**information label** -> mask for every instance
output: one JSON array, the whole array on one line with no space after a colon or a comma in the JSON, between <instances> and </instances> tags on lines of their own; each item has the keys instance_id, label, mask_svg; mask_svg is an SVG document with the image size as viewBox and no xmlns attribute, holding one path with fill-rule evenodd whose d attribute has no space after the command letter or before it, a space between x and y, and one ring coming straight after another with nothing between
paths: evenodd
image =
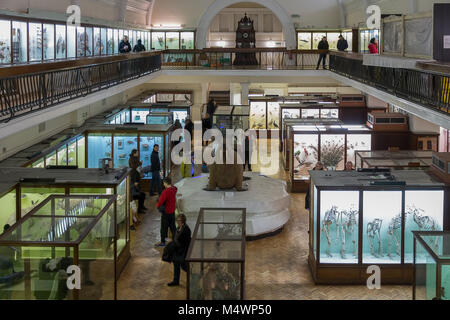
<instances>
[{"instance_id":1,"label":"information label","mask_svg":"<svg viewBox=\"0 0 450 320\"><path fill-rule=\"evenodd\" d=\"M450 35L444 35L444 49L450 49Z\"/></svg>"}]
</instances>

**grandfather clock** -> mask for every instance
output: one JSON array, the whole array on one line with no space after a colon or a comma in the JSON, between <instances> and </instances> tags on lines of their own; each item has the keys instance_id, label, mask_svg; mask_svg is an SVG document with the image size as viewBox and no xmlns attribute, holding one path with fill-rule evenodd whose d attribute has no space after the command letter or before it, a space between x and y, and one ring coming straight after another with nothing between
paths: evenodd
<instances>
[{"instance_id":1,"label":"grandfather clock","mask_svg":"<svg viewBox=\"0 0 450 320\"><path fill-rule=\"evenodd\" d=\"M236 48L241 49L246 49L255 48L255 41L256 41L254 25L252 20L246 16L239 21L236 33ZM256 58L256 53L248 53L241 52L237 53L233 65L258 65L258 62Z\"/></svg>"}]
</instances>

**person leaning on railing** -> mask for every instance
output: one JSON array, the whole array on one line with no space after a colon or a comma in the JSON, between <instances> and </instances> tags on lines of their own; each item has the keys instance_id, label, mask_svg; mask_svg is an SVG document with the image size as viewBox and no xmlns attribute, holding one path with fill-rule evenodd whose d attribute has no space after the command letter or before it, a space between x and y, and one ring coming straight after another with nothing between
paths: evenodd
<instances>
[{"instance_id":1,"label":"person leaning on railing","mask_svg":"<svg viewBox=\"0 0 450 320\"><path fill-rule=\"evenodd\" d=\"M122 41L120 42L119 47L119 52L122 53L128 53L132 51L132 48L130 43L129 42L128 36L124 36Z\"/></svg>"},{"instance_id":2,"label":"person leaning on railing","mask_svg":"<svg viewBox=\"0 0 450 320\"><path fill-rule=\"evenodd\" d=\"M318 50L329 50L329 45L327 41L327 37L325 36L324 36L318 45ZM323 69L326 69L326 60L327 54L326 52L324 53L320 53L319 58L317 65L316 70L318 70L321 62L322 60L323 65Z\"/></svg>"}]
</instances>

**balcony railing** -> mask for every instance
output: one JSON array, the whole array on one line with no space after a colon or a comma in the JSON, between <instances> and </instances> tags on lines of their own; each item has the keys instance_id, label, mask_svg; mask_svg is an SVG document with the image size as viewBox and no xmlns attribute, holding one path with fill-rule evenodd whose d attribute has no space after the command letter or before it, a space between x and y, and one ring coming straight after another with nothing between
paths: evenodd
<instances>
[{"instance_id":1,"label":"balcony railing","mask_svg":"<svg viewBox=\"0 0 450 320\"><path fill-rule=\"evenodd\" d=\"M407 69L370 66L363 65L362 56L357 54L353 55L336 53L330 53L330 70L344 76L367 84L409 101L416 102L427 107L443 113L450 114L450 75L436 72Z\"/></svg>"},{"instance_id":2,"label":"balcony railing","mask_svg":"<svg viewBox=\"0 0 450 320\"><path fill-rule=\"evenodd\" d=\"M0 122L8 121L15 117L46 108L114 86L152 73L161 69L161 54L159 52L134 55L127 55L105 58L113 61L108 62L89 64L92 60L87 59L36 65L14 66L7 69L3 68L0 73L8 72L14 76L0 78ZM77 67L61 68L60 63L65 63L66 67L69 63L81 65ZM28 73L27 70L39 70L40 69L48 70Z\"/></svg>"},{"instance_id":3,"label":"balcony railing","mask_svg":"<svg viewBox=\"0 0 450 320\"><path fill-rule=\"evenodd\" d=\"M326 53L326 50L287 50L284 48L262 48L250 49L228 48L210 48L199 50L165 50L162 54L162 64L165 69L189 69L193 70L204 69L219 69L223 70L238 69L277 70L302 70L315 69L319 58L320 53ZM239 65L239 61L252 60L252 64ZM238 57L242 57L245 56L244 60Z\"/></svg>"}]
</instances>

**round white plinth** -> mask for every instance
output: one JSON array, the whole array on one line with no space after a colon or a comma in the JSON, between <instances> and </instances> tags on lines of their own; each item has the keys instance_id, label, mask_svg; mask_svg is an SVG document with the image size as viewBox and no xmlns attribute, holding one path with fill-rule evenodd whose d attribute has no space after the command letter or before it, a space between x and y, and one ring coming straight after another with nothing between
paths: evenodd
<instances>
[{"instance_id":1,"label":"round white plinth","mask_svg":"<svg viewBox=\"0 0 450 320\"><path fill-rule=\"evenodd\" d=\"M290 217L289 207L290 197L286 190L286 181L273 179L256 173L247 172L243 175L252 179L244 182L248 187L248 191L242 192L238 192L234 190L228 190L206 191L202 189L207 186L209 174L205 174L200 177L183 179L175 185L178 189L177 205L179 211L187 215L188 221L194 227L200 208L246 208L246 233L247 237L257 237L272 233L282 228L288 221Z\"/></svg>"}]
</instances>

